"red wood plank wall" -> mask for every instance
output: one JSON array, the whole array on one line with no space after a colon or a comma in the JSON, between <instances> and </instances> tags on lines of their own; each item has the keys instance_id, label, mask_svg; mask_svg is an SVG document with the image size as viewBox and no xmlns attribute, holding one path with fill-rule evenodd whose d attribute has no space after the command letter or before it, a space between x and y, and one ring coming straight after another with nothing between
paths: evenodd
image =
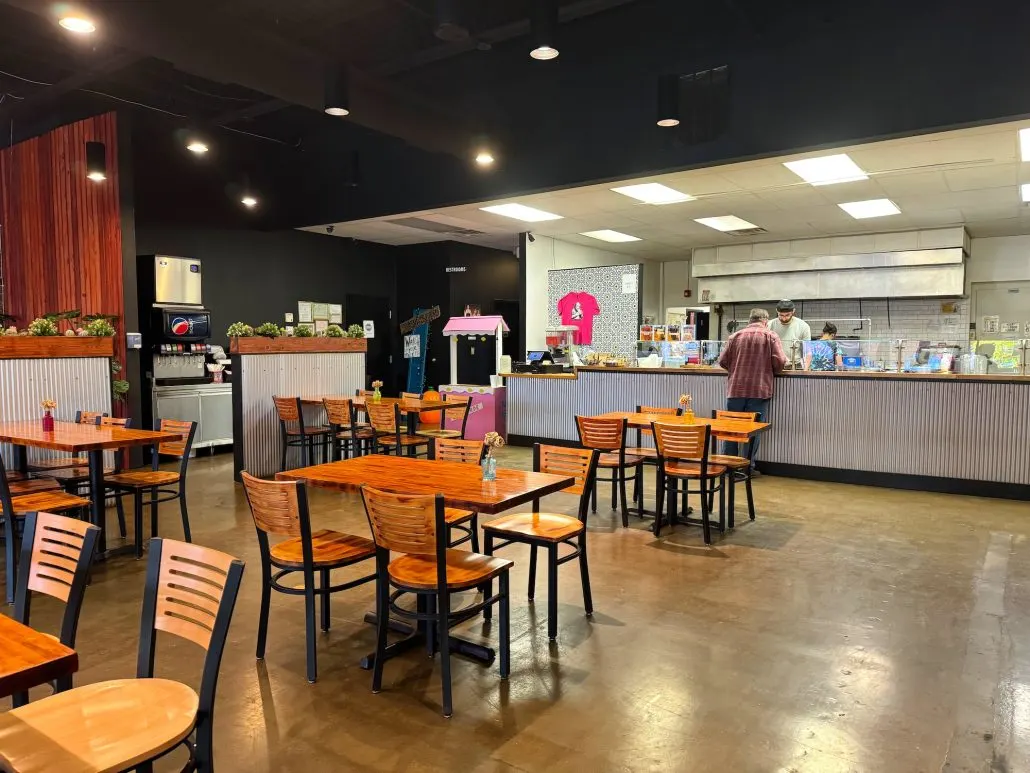
<instances>
[{"instance_id":1,"label":"red wood plank wall","mask_svg":"<svg viewBox=\"0 0 1030 773\"><path fill-rule=\"evenodd\" d=\"M46 313L80 308L83 314L100 313L119 315L115 345L116 359L125 362L124 311L116 114L112 112L74 123L0 151L0 249L2 253L2 304L5 312L17 316L19 327ZM107 181L98 184L86 178L85 147L88 141L102 142L106 145Z\"/></svg>"}]
</instances>

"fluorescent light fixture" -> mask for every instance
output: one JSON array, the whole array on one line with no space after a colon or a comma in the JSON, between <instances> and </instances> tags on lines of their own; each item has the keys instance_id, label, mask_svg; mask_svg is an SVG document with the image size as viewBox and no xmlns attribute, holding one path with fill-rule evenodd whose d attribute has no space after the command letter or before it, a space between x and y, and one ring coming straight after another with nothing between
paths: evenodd
<instances>
[{"instance_id":1,"label":"fluorescent light fixture","mask_svg":"<svg viewBox=\"0 0 1030 773\"><path fill-rule=\"evenodd\" d=\"M785 162L784 166L812 185L817 186L869 179L867 175L846 153L789 162Z\"/></svg>"},{"instance_id":2,"label":"fluorescent light fixture","mask_svg":"<svg viewBox=\"0 0 1030 773\"><path fill-rule=\"evenodd\" d=\"M757 228L758 226L734 215L728 215L726 216L710 217L695 219L696 222L719 231L727 232Z\"/></svg>"},{"instance_id":3,"label":"fluorescent light fixture","mask_svg":"<svg viewBox=\"0 0 1030 773\"><path fill-rule=\"evenodd\" d=\"M547 45L537 47L530 52L531 57L537 60L543 60L543 61L555 59L559 56L559 50Z\"/></svg>"},{"instance_id":4,"label":"fluorescent light fixture","mask_svg":"<svg viewBox=\"0 0 1030 773\"><path fill-rule=\"evenodd\" d=\"M241 197L241 202L246 208L252 209L256 207L258 203L257 199L250 195Z\"/></svg>"},{"instance_id":5,"label":"fluorescent light fixture","mask_svg":"<svg viewBox=\"0 0 1030 773\"><path fill-rule=\"evenodd\" d=\"M490 206L479 208L483 211L526 222L538 222L563 219L562 216L544 211L520 204L514 203Z\"/></svg>"},{"instance_id":6,"label":"fluorescent light fixture","mask_svg":"<svg viewBox=\"0 0 1030 773\"><path fill-rule=\"evenodd\" d=\"M837 205L855 219L862 219L886 216L900 214L901 211L894 202L888 199L874 199L870 200L844 203Z\"/></svg>"},{"instance_id":7,"label":"fluorescent light fixture","mask_svg":"<svg viewBox=\"0 0 1030 773\"><path fill-rule=\"evenodd\" d=\"M475 158L475 162L482 167L491 166L495 161L494 156L488 151L485 150L478 153Z\"/></svg>"},{"instance_id":8,"label":"fluorescent light fixture","mask_svg":"<svg viewBox=\"0 0 1030 773\"><path fill-rule=\"evenodd\" d=\"M1021 193L1022 201L1030 203L1030 183L1021 185Z\"/></svg>"},{"instance_id":9,"label":"fluorescent light fixture","mask_svg":"<svg viewBox=\"0 0 1030 773\"><path fill-rule=\"evenodd\" d=\"M690 201L696 198L658 183L645 183L611 188L615 192L633 198L648 204L659 205Z\"/></svg>"},{"instance_id":10,"label":"fluorescent light fixture","mask_svg":"<svg viewBox=\"0 0 1030 773\"><path fill-rule=\"evenodd\" d=\"M641 241L639 237L608 229L593 231L580 233L580 235L612 243L619 243Z\"/></svg>"},{"instance_id":11,"label":"fluorescent light fixture","mask_svg":"<svg viewBox=\"0 0 1030 773\"><path fill-rule=\"evenodd\" d=\"M198 140L193 140L186 146L189 151L195 154L200 155L207 153L209 149L208 145L202 141Z\"/></svg>"},{"instance_id":12,"label":"fluorescent light fixture","mask_svg":"<svg viewBox=\"0 0 1030 773\"><path fill-rule=\"evenodd\" d=\"M1030 128L1025 128L1018 131L1021 153L1021 160L1025 162L1030 160Z\"/></svg>"},{"instance_id":13,"label":"fluorescent light fixture","mask_svg":"<svg viewBox=\"0 0 1030 773\"><path fill-rule=\"evenodd\" d=\"M69 31L78 34L89 34L95 31L95 24L87 18L74 16L67 16L59 19L59 25Z\"/></svg>"}]
</instances>

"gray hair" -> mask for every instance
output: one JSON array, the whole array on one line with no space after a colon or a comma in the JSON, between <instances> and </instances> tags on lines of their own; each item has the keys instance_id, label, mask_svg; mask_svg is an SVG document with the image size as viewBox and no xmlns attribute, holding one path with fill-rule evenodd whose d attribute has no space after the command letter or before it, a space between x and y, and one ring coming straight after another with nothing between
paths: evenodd
<instances>
[{"instance_id":1,"label":"gray hair","mask_svg":"<svg viewBox=\"0 0 1030 773\"><path fill-rule=\"evenodd\" d=\"M769 319L769 314L767 310L762 308L753 308L750 312L749 323L762 322L767 322Z\"/></svg>"}]
</instances>

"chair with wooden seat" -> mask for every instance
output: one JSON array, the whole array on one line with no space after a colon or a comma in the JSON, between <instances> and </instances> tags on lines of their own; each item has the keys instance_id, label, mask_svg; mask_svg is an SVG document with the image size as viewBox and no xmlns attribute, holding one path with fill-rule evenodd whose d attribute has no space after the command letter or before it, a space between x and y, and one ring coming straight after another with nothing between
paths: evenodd
<instances>
[{"instance_id":1,"label":"chair with wooden seat","mask_svg":"<svg viewBox=\"0 0 1030 773\"><path fill-rule=\"evenodd\" d=\"M528 597L531 602L534 598L538 547L547 550L548 576L548 638L554 640L557 636L558 585L557 570L560 565L578 558L586 616L592 616L593 610L587 557L586 534L586 520L600 452L592 449L581 449L535 444L533 454L533 471L575 477L575 483L562 492L581 495L576 517L540 511L540 499L533 500L533 512L506 515L484 524L484 547L486 555L493 555L494 551L514 543L528 544L531 548L529 574ZM559 558L559 546L570 546L573 551ZM504 541L495 544L494 538ZM489 619L489 609L484 614Z\"/></svg>"},{"instance_id":2,"label":"chair with wooden seat","mask_svg":"<svg viewBox=\"0 0 1030 773\"><path fill-rule=\"evenodd\" d=\"M628 527L628 505L626 493L626 484L628 471L632 471L635 477L644 460L641 456L628 454L626 450L626 436L627 424L625 418L614 418L575 416L581 447L600 451L597 468L611 470L611 478L595 476L592 491L592 512L597 513L597 485L599 481L611 482L612 490L612 511L617 508L621 499L622 526Z\"/></svg>"},{"instance_id":3,"label":"chair with wooden seat","mask_svg":"<svg viewBox=\"0 0 1030 773\"><path fill-rule=\"evenodd\" d=\"M157 431L179 434L180 440L159 443L152 456L151 470L140 469L121 472L104 477L104 486L124 495L132 495L134 504L134 534L136 559L141 558L143 551L143 494L150 494L146 504L150 507L151 521L151 539L158 536L158 507L161 503L178 500L185 541L192 542L186 499L187 468L193 442L197 428L196 422L161 419ZM161 456L177 458L180 462L178 471L159 470L159 464Z\"/></svg>"},{"instance_id":4,"label":"chair with wooden seat","mask_svg":"<svg viewBox=\"0 0 1030 773\"><path fill-rule=\"evenodd\" d=\"M441 655L443 714L448 718L453 714L450 660L450 626L477 616L493 604L499 604L499 657L501 678L506 680L510 671L510 640L509 573L513 561L447 548L444 498L441 494L424 496L398 494L365 487L360 488L376 548L377 574L377 640L372 685L374 694L381 690L384 662L387 656L387 634L391 613L420 624L430 642L435 635ZM455 611L451 610L450 597L452 593L484 586L499 577L499 593L486 593L481 601ZM408 594L416 596L416 611L398 606L399 598ZM405 554L391 560L390 551Z\"/></svg>"},{"instance_id":5,"label":"chair with wooden seat","mask_svg":"<svg viewBox=\"0 0 1030 773\"><path fill-rule=\"evenodd\" d=\"M713 451L715 442L722 441L727 447L730 443L736 445L738 452L741 447L745 449L743 455L726 453L711 453L709 459L713 463L725 466L732 472L727 476L729 481L728 494L728 524L731 529L734 525L735 515L735 487L737 482L743 481L745 486L749 517L751 521L755 520L755 513L752 486L752 471L754 448L753 438L724 432L712 432ZM722 420L743 420L753 422L758 421L760 414L756 412L748 412L721 410L712 410L712 418Z\"/></svg>"},{"instance_id":6,"label":"chair with wooden seat","mask_svg":"<svg viewBox=\"0 0 1030 773\"><path fill-rule=\"evenodd\" d=\"M352 453L356 457L371 449L374 432L369 425L357 422L351 399L325 397L323 402L331 434L330 439L332 454L332 460L337 461L350 458Z\"/></svg>"},{"instance_id":7,"label":"chair with wooden seat","mask_svg":"<svg viewBox=\"0 0 1030 773\"><path fill-rule=\"evenodd\" d=\"M486 454L486 445L481 441L469 441L450 438L440 438L434 440L429 447L429 459L480 465ZM471 551L477 553L481 550L478 529L478 512L471 510L447 507L444 515L448 526L448 547L456 547L467 542L471 542ZM455 537L454 531L460 531L464 536Z\"/></svg>"},{"instance_id":8,"label":"chair with wooden seat","mask_svg":"<svg viewBox=\"0 0 1030 773\"><path fill-rule=\"evenodd\" d=\"M30 610L33 593L42 593L65 603L59 639L64 646L74 649L80 612L99 533L99 528L77 519L45 512L33 512L25 515L22 542L22 551L15 597L14 619L26 625L30 625ZM68 675L54 681L54 692L60 692L72 688L72 676ZM12 695L14 708L28 703L28 692Z\"/></svg>"},{"instance_id":9,"label":"chair with wooden seat","mask_svg":"<svg viewBox=\"0 0 1030 773\"><path fill-rule=\"evenodd\" d=\"M653 437L652 428L639 426L634 429L636 447L627 447L626 454L642 457L644 465L657 465L657 449L653 446L643 446L643 437ZM638 405L635 412L664 416L678 416L682 414L682 409L678 407L672 407ZM641 509L643 508L643 466L638 468L634 484L633 501L639 502Z\"/></svg>"},{"instance_id":10,"label":"chair with wooden seat","mask_svg":"<svg viewBox=\"0 0 1030 773\"><path fill-rule=\"evenodd\" d=\"M281 441L281 458L280 471L286 471L289 448L299 448L301 452L301 466L314 466L314 444L319 443L323 450L323 461L328 461L326 453L331 432L330 427L311 427L306 425L300 397L272 397L279 422Z\"/></svg>"},{"instance_id":11,"label":"chair with wooden seat","mask_svg":"<svg viewBox=\"0 0 1030 773\"><path fill-rule=\"evenodd\" d=\"M87 456L63 456L55 458L37 460L28 464L28 471L37 473L45 474L52 470L63 469L69 467L76 467L87 466L89 461ZM99 419L107 416L106 412L76 411L75 424L97 424Z\"/></svg>"},{"instance_id":12,"label":"chair with wooden seat","mask_svg":"<svg viewBox=\"0 0 1030 773\"><path fill-rule=\"evenodd\" d=\"M54 513L77 512L80 516L88 513L91 502L87 499L66 493L57 488L28 490L16 488L22 486L33 486L35 481L27 481L8 483L2 457L0 457L0 516L3 522L5 549L6 599L8 604L14 603L15 596L17 560L16 540L22 529L24 519L27 514L40 511ZM16 490L24 490L19 494L13 493L12 486Z\"/></svg>"},{"instance_id":13,"label":"chair with wooden seat","mask_svg":"<svg viewBox=\"0 0 1030 773\"><path fill-rule=\"evenodd\" d=\"M152 771L152 763L182 745L189 751L189 760L183 771L213 772L213 716L218 673L244 567L242 560L205 547L156 538L151 544L144 593L136 678L106 681L72 688L0 715L0 757L5 770L24 771ZM186 684L154 676L155 649L158 630L192 642L205 650L199 694Z\"/></svg>"},{"instance_id":14,"label":"chair with wooden seat","mask_svg":"<svg viewBox=\"0 0 1030 773\"><path fill-rule=\"evenodd\" d=\"M417 435L430 438L464 439L472 400L467 396L454 398L448 398L446 392L443 396L443 401L450 404L446 407L439 409L441 413L439 428L420 430L416 432ZM448 418L459 423L460 429L445 429Z\"/></svg>"},{"instance_id":15,"label":"chair with wooden seat","mask_svg":"<svg viewBox=\"0 0 1030 773\"><path fill-rule=\"evenodd\" d=\"M401 411L398 403L386 404L366 402L365 410L374 433L373 444L373 453L394 453L399 456L404 452L408 456L426 455L431 442L429 438L408 434L401 421Z\"/></svg>"},{"instance_id":16,"label":"chair with wooden seat","mask_svg":"<svg viewBox=\"0 0 1030 773\"><path fill-rule=\"evenodd\" d=\"M720 494L720 524L725 512L723 497L725 490L723 482L727 470L725 466L710 463L709 456L711 429L708 424L663 424L655 421L652 426L658 451L658 473L657 504L654 530L655 536L660 536L665 500L668 494L670 528L676 520L677 499L682 493L684 522L693 523L685 517L689 510L687 504L690 493L698 493L701 503L702 517L700 523L706 545L711 543L710 520L711 492L717 489ZM698 480L699 489L690 490L689 485L690 480Z\"/></svg>"},{"instance_id":17,"label":"chair with wooden seat","mask_svg":"<svg viewBox=\"0 0 1030 773\"><path fill-rule=\"evenodd\" d=\"M375 557L375 544L367 538L325 529L312 532L305 487L296 481L283 482L262 480L242 471L241 477L257 533L258 544L261 557L262 587L256 654L259 660L264 658L271 596L273 590L290 595L303 595L305 600L307 678L309 683L315 683L317 676L315 617L315 596L319 596L321 607L321 631L328 632L330 625L330 595L376 580L375 573L338 585L331 585L331 571L350 566ZM303 578L303 587L282 586L280 578L299 572ZM269 536L286 538L274 544L269 543ZM316 572L320 578L317 587L315 580Z\"/></svg>"},{"instance_id":18,"label":"chair with wooden seat","mask_svg":"<svg viewBox=\"0 0 1030 773\"><path fill-rule=\"evenodd\" d=\"M58 470L53 470L47 473L48 477L56 481L69 493L89 496L89 466L85 466L70 467ZM123 418L102 416L97 419L98 426L112 426L126 428L131 428L131 418ZM126 535L126 525L122 497L115 494L113 497L116 509L120 535L123 539ZM122 472L121 464L123 456L119 451L114 453L114 467L103 469L103 475L110 475Z\"/></svg>"}]
</instances>

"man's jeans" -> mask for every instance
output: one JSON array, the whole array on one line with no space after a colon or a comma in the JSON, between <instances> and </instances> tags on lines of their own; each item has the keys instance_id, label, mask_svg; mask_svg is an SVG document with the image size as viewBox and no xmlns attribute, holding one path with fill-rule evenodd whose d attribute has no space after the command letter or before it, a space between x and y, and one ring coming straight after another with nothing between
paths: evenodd
<instances>
[{"instance_id":1,"label":"man's jeans","mask_svg":"<svg viewBox=\"0 0 1030 773\"><path fill-rule=\"evenodd\" d=\"M743 412L758 412L758 421L766 421L768 416L768 405L771 398L757 398L731 397L727 400L727 410ZM745 456L747 448L746 444L724 443L724 453L732 455ZM761 435L755 435L753 442L752 469L754 469L754 460L757 456Z\"/></svg>"}]
</instances>

